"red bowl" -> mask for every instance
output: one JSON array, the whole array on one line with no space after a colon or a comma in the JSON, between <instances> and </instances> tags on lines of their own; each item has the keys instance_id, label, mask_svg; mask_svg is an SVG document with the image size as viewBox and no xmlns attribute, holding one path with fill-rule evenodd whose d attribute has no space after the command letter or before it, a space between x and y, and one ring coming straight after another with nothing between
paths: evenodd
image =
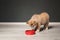
<instances>
[{"instance_id":1,"label":"red bowl","mask_svg":"<svg viewBox=\"0 0 60 40\"><path fill-rule=\"evenodd\" d=\"M30 35L34 35L35 34L35 30L27 30L26 29L25 34Z\"/></svg>"}]
</instances>

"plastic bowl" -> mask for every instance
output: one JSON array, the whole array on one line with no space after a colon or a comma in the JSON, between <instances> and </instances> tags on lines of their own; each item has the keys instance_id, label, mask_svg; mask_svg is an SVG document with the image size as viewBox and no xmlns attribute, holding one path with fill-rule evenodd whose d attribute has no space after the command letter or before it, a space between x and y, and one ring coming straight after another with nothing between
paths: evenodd
<instances>
[{"instance_id":1,"label":"plastic bowl","mask_svg":"<svg viewBox=\"0 0 60 40\"><path fill-rule=\"evenodd\" d=\"M35 34L35 30L27 30L26 29L25 34L30 35L34 35Z\"/></svg>"}]
</instances>

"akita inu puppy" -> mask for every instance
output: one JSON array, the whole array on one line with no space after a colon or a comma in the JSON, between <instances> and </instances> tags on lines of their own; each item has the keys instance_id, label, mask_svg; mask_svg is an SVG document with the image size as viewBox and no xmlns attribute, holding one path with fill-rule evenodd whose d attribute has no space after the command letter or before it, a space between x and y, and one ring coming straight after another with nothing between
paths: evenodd
<instances>
[{"instance_id":1,"label":"akita inu puppy","mask_svg":"<svg viewBox=\"0 0 60 40\"><path fill-rule=\"evenodd\" d=\"M37 29L40 30L40 26L43 25L44 25L45 28L48 29L49 20L49 16L47 12L43 12L39 14L34 14L31 18L31 19L27 21L28 22L26 23L32 27L36 26Z\"/></svg>"}]
</instances>

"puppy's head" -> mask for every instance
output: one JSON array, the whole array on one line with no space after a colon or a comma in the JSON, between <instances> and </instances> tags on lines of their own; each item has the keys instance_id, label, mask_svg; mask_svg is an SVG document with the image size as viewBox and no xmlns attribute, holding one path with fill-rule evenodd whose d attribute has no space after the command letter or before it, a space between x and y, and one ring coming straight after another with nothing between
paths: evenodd
<instances>
[{"instance_id":1,"label":"puppy's head","mask_svg":"<svg viewBox=\"0 0 60 40\"><path fill-rule=\"evenodd\" d=\"M34 27L36 24L37 23L33 20L31 20L27 22L28 25L32 27Z\"/></svg>"}]
</instances>

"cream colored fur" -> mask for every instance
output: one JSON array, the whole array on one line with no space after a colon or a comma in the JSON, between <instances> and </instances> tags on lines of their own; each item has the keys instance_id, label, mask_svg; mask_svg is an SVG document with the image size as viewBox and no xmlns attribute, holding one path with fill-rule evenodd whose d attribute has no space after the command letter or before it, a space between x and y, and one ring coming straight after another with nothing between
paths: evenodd
<instances>
[{"instance_id":1,"label":"cream colored fur","mask_svg":"<svg viewBox=\"0 0 60 40\"><path fill-rule=\"evenodd\" d=\"M43 25L47 28L45 29L48 29L49 20L49 16L47 12L43 12L39 14L35 14L30 18L32 19L28 20L27 24L31 26L32 27L36 26L36 28L40 30L40 26Z\"/></svg>"}]
</instances>

